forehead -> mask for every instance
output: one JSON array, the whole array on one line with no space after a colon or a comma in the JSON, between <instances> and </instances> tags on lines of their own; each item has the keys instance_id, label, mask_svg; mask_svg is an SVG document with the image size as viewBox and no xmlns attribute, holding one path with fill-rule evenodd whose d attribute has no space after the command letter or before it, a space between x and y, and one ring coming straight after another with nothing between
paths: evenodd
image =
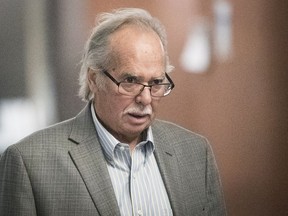
<instances>
[{"instance_id":1,"label":"forehead","mask_svg":"<svg viewBox=\"0 0 288 216\"><path fill-rule=\"evenodd\" d=\"M165 54L162 43L158 35L154 31L140 28L133 26L127 26L116 31L112 36L110 42L114 62L113 69L118 72L128 72L133 73L136 75L143 76L149 73L154 76L158 76L163 74L165 70Z\"/></svg>"}]
</instances>

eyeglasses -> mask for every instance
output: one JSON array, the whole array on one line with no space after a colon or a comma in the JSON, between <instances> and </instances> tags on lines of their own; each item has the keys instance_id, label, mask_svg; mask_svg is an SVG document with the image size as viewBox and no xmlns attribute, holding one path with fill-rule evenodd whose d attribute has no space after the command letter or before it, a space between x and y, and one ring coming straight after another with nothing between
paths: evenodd
<instances>
[{"instance_id":1,"label":"eyeglasses","mask_svg":"<svg viewBox=\"0 0 288 216\"><path fill-rule=\"evenodd\" d=\"M101 71L112 81L118 86L118 92L123 95L130 96L135 96L141 93L144 89L146 87L150 88L150 90L151 96L156 97L163 97L168 95L175 86L172 80L168 75L169 74L165 73L165 76L169 82L167 83L162 83L162 80L155 80L155 81L160 83L149 84L147 85L140 83L134 81L133 78L135 79L136 78L132 76L130 82L130 77L129 77L124 81L119 82L111 75L105 70Z\"/></svg>"}]
</instances>

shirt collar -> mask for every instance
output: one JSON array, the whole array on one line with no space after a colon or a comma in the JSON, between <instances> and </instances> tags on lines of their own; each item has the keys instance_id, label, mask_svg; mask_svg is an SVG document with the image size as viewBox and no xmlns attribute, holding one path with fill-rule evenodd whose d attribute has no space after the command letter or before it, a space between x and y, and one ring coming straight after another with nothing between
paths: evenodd
<instances>
[{"instance_id":1,"label":"shirt collar","mask_svg":"<svg viewBox=\"0 0 288 216\"><path fill-rule=\"evenodd\" d=\"M118 145L123 145L121 146L127 145L129 144L122 143L118 140L102 125L98 119L94 108L93 103L91 103L91 110L93 121L99 137L100 143L102 147L104 154L105 157L107 161L108 162L113 165L114 163L114 156L113 158L115 147ZM147 157L151 155L154 151L155 149L153 136L151 127L149 127L146 131L146 139L140 142L138 145L145 145L146 147L146 153L145 151L146 157Z\"/></svg>"}]
</instances>

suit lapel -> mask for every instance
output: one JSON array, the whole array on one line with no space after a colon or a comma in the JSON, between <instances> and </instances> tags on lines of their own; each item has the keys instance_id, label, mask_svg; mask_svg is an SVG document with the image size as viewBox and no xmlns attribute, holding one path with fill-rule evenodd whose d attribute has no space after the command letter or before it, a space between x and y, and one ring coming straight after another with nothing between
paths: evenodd
<instances>
[{"instance_id":1,"label":"suit lapel","mask_svg":"<svg viewBox=\"0 0 288 216\"><path fill-rule=\"evenodd\" d=\"M76 146L69 151L69 153L83 180L100 215L120 215L119 209L110 178L105 159L103 155L102 151L91 115L90 108L90 102L81 113L77 116L75 118L70 137L68 139L77 144ZM169 197L174 216L185 215L185 206L182 199L182 192L183 190L178 165L178 161L171 140L167 140L163 134L161 129L154 126L152 128L155 145L156 146L155 155L166 189Z\"/></svg>"},{"instance_id":2,"label":"suit lapel","mask_svg":"<svg viewBox=\"0 0 288 216\"><path fill-rule=\"evenodd\" d=\"M98 138L96 132L91 115L90 110L90 102L83 111L75 118L75 122L73 126L71 134L69 139L77 144L74 148L69 151L70 156L78 170L85 184L100 215L120 215L120 213L115 195L108 171L107 167Z\"/></svg>"},{"instance_id":3,"label":"suit lapel","mask_svg":"<svg viewBox=\"0 0 288 216\"><path fill-rule=\"evenodd\" d=\"M165 136L161 135L160 129L154 128L152 126L154 140L155 144L155 156L168 194L170 200L171 208L172 206L174 216L186 215L185 208L182 197L182 191L183 191L181 179L182 178L179 172L178 161L176 156L175 151L171 143L171 140L165 140Z\"/></svg>"}]
</instances>

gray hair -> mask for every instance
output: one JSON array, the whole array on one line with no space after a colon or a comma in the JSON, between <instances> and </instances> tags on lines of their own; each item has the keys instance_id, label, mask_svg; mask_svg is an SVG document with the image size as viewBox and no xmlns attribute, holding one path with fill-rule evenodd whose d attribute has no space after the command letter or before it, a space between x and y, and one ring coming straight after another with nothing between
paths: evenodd
<instances>
[{"instance_id":1,"label":"gray hair","mask_svg":"<svg viewBox=\"0 0 288 216\"><path fill-rule=\"evenodd\" d=\"M92 31L90 37L86 43L84 50L84 54L82 60L82 64L80 72L79 81L80 86L79 95L84 101L88 101L93 98L93 94L90 90L88 84L88 71L90 67L93 70L98 70L103 68L108 69L111 65L113 60L112 55L112 51L109 42L110 37L116 30L125 25L130 24L143 28L152 30L158 35L162 43L164 50L166 58L166 72L168 73L173 70L173 66L169 64L169 59L167 51L167 39L166 32L164 27L159 20L153 17L146 11L142 9L132 8L124 8L116 10L111 13L103 13L99 15L97 20L97 24ZM96 84L99 88L103 83L103 76L96 76Z\"/></svg>"}]
</instances>

